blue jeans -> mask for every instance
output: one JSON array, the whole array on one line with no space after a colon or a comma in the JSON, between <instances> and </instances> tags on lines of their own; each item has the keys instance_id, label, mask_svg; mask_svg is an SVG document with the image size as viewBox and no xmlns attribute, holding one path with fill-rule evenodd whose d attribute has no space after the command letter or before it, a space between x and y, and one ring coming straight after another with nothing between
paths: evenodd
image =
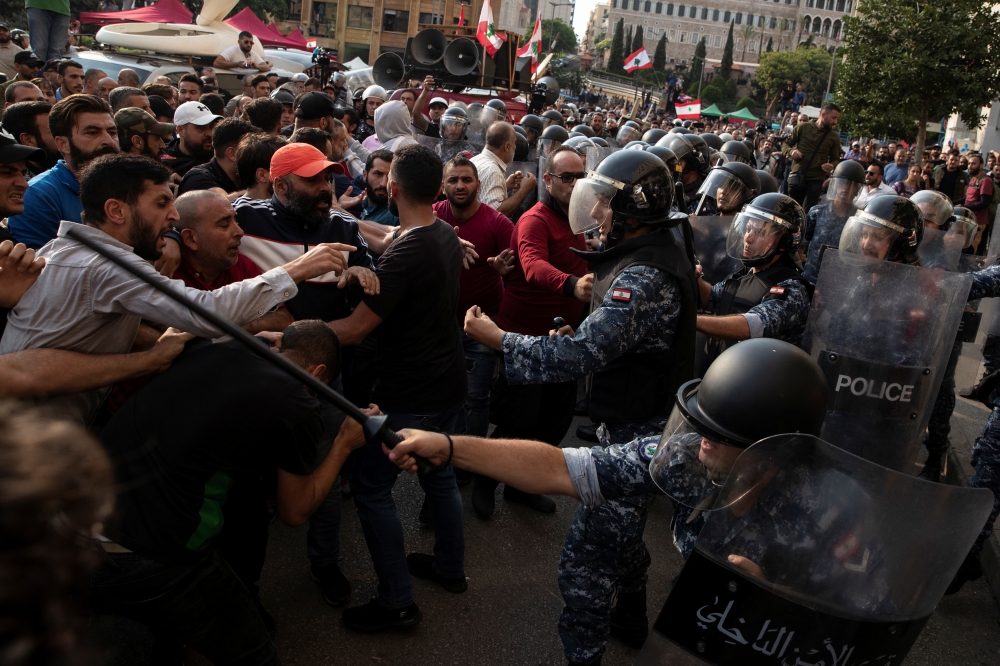
<instances>
[{"instance_id":1,"label":"blue jeans","mask_svg":"<svg viewBox=\"0 0 1000 666\"><path fill-rule=\"evenodd\" d=\"M39 59L46 61L61 58L68 38L70 16L47 10L35 8L26 8L31 49Z\"/></svg>"},{"instance_id":2,"label":"blue jeans","mask_svg":"<svg viewBox=\"0 0 1000 666\"><path fill-rule=\"evenodd\" d=\"M498 352L473 340L464 334L462 335L466 361L468 389L465 405L466 413L466 433L473 436L486 437L489 427L490 393L491 385L497 374L499 366Z\"/></svg>"},{"instance_id":3,"label":"blue jeans","mask_svg":"<svg viewBox=\"0 0 1000 666\"><path fill-rule=\"evenodd\" d=\"M105 562L91 577L95 606L99 611L132 619L149 626L155 636L159 662L168 661L164 653L171 647L189 646L216 665L280 665L277 649L271 640L247 590L216 550L211 548L195 560L171 564L156 561L135 553L105 554Z\"/></svg>"},{"instance_id":4,"label":"blue jeans","mask_svg":"<svg viewBox=\"0 0 1000 666\"><path fill-rule=\"evenodd\" d=\"M351 483L358 514L378 579L378 599L386 608L403 608L413 603L412 584L407 565L403 530L392 494L392 489L401 470L386 458L379 442L367 444L357 451ZM434 568L441 575L455 577L464 576L464 541L462 501L457 486L453 468L449 467L432 474L419 476L419 482L429 502L435 531ZM453 434L460 423L464 406L460 404L441 412L420 415L393 413L388 415L387 426L395 431L405 428L435 427Z\"/></svg>"}]
</instances>

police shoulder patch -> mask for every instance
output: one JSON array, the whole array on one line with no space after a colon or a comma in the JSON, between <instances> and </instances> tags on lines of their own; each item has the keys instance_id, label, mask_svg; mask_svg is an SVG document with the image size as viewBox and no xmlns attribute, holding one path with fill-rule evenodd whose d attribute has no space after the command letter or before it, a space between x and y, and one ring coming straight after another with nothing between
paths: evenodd
<instances>
[{"instance_id":1,"label":"police shoulder patch","mask_svg":"<svg viewBox=\"0 0 1000 666\"><path fill-rule=\"evenodd\" d=\"M658 441L656 442L650 442L644 445L639 445L637 452L641 460L648 464L652 459L655 454L658 447Z\"/></svg>"},{"instance_id":2,"label":"police shoulder patch","mask_svg":"<svg viewBox=\"0 0 1000 666\"><path fill-rule=\"evenodd\" d=\"M769 294L776 295L783 295L785 292L785 288L777 285L770 287Z\"/></svg>"},{"instance_id":3,"label":"police shoulder patch","mask_svg":"<svg viewBox=\"0 0 1000 666\"><path fill-rule=\"evenodd\" d=\"M621 288L613 288L612 291L612 301L628 302L630 301L632 292L631 293L631 289Z\"/></svg>"}]
</instances>

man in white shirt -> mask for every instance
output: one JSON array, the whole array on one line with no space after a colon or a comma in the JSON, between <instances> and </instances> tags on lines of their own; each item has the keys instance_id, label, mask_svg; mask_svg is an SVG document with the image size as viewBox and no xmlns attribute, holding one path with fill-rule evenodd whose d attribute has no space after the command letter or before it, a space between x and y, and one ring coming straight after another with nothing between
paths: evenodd
<instances>
[{"instance_id":1,"label":"man in white shirt","mask_svg":"<svg viewBox=\"0 0 1000 666\"><path fill-rule=\"evenodd\" d=\"M530 173L524 174L520 172L507 176L507 166L513 160L516 142L516 134L512 126L505 122L494 122L488 129L486 135L486 145L483 151L471 160L477 169L480 182L479 201L510 217L517 210L528 194L536 188L536 177ZM515 191L508 197L509 190Z\"/></svg>"},{"instance_id":2,"label":"man in white shirt","mask_svg":"<svg viewBox=\"0 0 1000 666\"><path fill-rule=\"evenodd\" d=\"M15 66L15 55L23 50L11 40L11 34L8 26L4 23L0 23L0 72L7 74L8 80L13 78L20 72Z\"/></svg>"},{"instance_id":3,"label":"man in white shirt","mask_svg":"<svg viewBox=\"0 0 1000 666\"><path fill-rule=\"evenodd\" d=\"M241 68L256 69L262 72L270 71L270 66L264 58L253 50L254 38L249 31L241 31L238 37L238 44L225 49L214 61L213 66L217 68L228 69Z\"/></svg>"},{"instance_id":4,"label":"man in white shirt","mask_svg":"<svg viewBox=\"0 0 1000 666\"><path fill-rule=\"evenodd\" d=\"M872 199L878 196L887 195L896 195L895 191L882 181L883 169L882 164L874 160L866 169L865 178L865 183L856 196L854 200L854 206L860 209Z\"/></svg>"}]
</instances>

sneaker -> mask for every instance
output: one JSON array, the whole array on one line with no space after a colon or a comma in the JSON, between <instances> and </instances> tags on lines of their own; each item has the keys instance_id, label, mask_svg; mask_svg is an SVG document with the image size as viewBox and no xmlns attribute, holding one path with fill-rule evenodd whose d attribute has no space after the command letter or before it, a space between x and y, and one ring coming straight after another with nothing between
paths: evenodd
<instances>
[{"instance_id":1,"label":"sneaker","mask_svg":"<svg viewBox=\"0 0 1000 666\"><path fill-rule=\"evenodd\" d=\"M384 607L376 596L365 605L345 609L342 614L342 620L345 626L352 630L362 632L374 632L392 629L408 629L416 626L422 620L422 614L415 603L400 609L391 609Z\"/></svg>"},{"instance_id":2,"label":"sneaker","mask_svg":"<svg viewBox=\"0 0 1000 666\"><path fill-rule=\"evenodd\" d=\"M341 571L338 565L334 563L323 567L310 567L310 578L317 583L327 604L336 607L346 605L351 600L351 584Z\"/></svg>"},{"instance_id":3,"label":"sneaker","mask_svg":"<svg viewBox=\"0 0 1000 666\"><path fill-rule=\"evenodd\" d=\"M433 567L434 556L421 553L410 553L406 558L409 572L413 576L424 579L436 581L447 591L453 593L464 593L467 589L467 581L465 576L447 577L436 572Z\"/></svg>"},{"instance_id":4,"label":"sneaker","mask_svg":"<svg viewBox=\"0 0 1000 666\"><path fill-rule=\"evenodd\" d=\"M431 525L433 522L433 518L429 504L428 498L425 495L418 517L419 522L424 525Z\"/></svg>"},{"instance_id":5,"label":"sneaker","mask_svg":"<svg viewBox=\"0 0 1000 666\"><path fill-rule=\"evenodd\" d=\"M950 585L945 592L945 596L951 595L959 592L966 582L978 580L983 575L983 571L978 554L974 555L970 553L963 562Z\"/></svg>"},{"instance_id":6,"label":"sneaker","mask_svg":"<svg viewBox=\"0 0 1000 666\"><path fill-rule=\"evenodd\" d=\"M546 513L554 513L556 509L556 505L554 501L546 496L526 493L510 486L505 486L504 491L504 499L511 502L523 504L539 512Z\"/></svg>"},{"instance_id":7,"label":"sneaker","mask_svg":"<svg viewBox=\"0 0 1000 666\"><path fill-rule=\"evenodd\" d=\"M481 518L489 518L495 513L495 492L498 484L493 480L485 477L477 476L474 483L472 493L472 504L475 511Z\"/></svg>"},{"instance_id":8,"label":"sneaker","mask_svg":"<svg viewBox=\"0 0 1000 666\"><path fill-rule=\"evenodd\" d=\"M577 438L586 441L597 443L599 439L597 434L598 424L590 424L588 425L583 425L578 427L576 433Z\"/></svg>"}]
</instances>

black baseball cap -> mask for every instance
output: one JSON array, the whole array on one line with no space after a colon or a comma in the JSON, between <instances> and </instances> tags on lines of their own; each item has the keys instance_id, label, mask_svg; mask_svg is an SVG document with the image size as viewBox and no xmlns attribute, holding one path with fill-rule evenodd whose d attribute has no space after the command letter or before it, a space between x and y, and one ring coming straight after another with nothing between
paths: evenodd
<instances>
[{"instance_id":1,"label":"black baseball cap","mask_svg":"<svg viewBox=\"0 0 1000 666\"><path fill-rule=\"evenodd\" d=\"M154 115L158 118L162 116L167 117L172 121L174 114L174 108L163 98L157 95L148 95L148 101Z\"/></svg>"},{"instance_id":2,"label":"black baseball cap","mask_svg":"<svg viewBox=\"0 0 1000 666\"><path fill-rule=\"evenodd\" d=\"M57 71L59 65L62 61L62 59L53 59L48 61L47 61L43 69L43 72L53 71Z\"/></svg>"},{"instance_id":3,"label":"black baseball cap","mask_svg":"<svg viewBox=\"0 0 1000 666\"><path fill-rule=\"evenodd\" d=\"M21 51L15 54L14 59L14 64L29 64L40 65L44 62L38 58L33 52L29 50Z\"/></svg>"},{"instance_id":4,"label":"black baseball cap","mask_svg":"<svg viewBox=\"0 0 1000 666\"><path fill-rule=\"evenodd\" d=\"M0 29L8 30L9 32L9 26L4 22L0 22Z\"/></svg>"},{"instance_id":5,"label":"black baseball cap","mask_svg":"<svg viewBox=\"0 0 1000 666\"><path fill-rule=\"evenodd\" d=\"M24 161L43 162L46 157L45 150L23 145L18 143L10 134L4 130L0 132L0 163L5 164Z\"/></svg>"},{"instance_id":6,"label":"black baseball cap","mask_svg":"<svg viewBox=\"0 0 1000 666\"><path fill-rule=\"evenodd\" d=\"M332 99L324 93L314 91L305 94L299 99L298 106L295 112L295 117L305 120L313 120L334 115L334 104Z\"/></svg>"}]
</instances>

